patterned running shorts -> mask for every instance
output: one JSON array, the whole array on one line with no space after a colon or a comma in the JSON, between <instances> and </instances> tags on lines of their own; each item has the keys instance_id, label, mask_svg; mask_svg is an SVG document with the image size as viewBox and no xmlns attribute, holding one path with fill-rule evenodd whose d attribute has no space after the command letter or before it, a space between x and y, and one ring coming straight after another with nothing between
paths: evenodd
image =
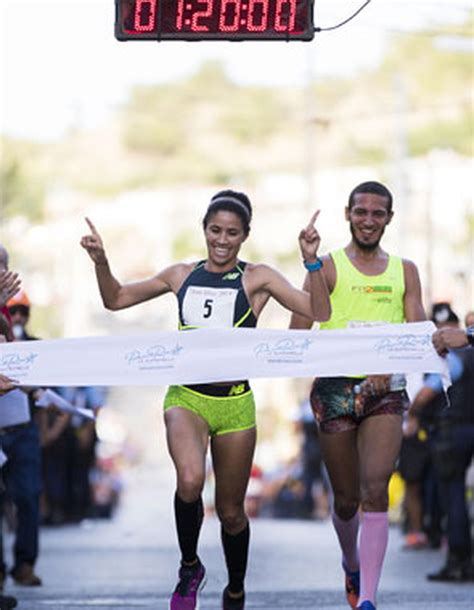
<instances>
[{"instance_id":1,"label":"patterned running shorts","mask_svg":"<svg viewBox=\"0 0 474 610\"><path fill-rule=\"evenodd\" d=\"M322 432L333 433L356 429L364 419L368 417L387 414L393 414L402 415L409 406L409 399L405 390L388 392L386 394L355 401L354 386L361 383L361 379L344 377L334 377L332 378L315 378L310 395L310 399L312 410Z\"/></svg>"}]
</instances>

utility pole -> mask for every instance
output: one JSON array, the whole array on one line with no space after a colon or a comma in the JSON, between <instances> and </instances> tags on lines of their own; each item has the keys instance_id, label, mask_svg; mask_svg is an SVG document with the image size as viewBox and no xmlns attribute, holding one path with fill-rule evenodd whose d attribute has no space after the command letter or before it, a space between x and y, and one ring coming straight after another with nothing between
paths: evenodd
<instances>
[{"instance_id":1,"label":"utility pole","mask_svg":"<svg viewBox=\"0 0 474 610\"><path fill-rule=\"evenodd\" d=\"M316 152L315 147L316 141L315 132L316 126L314 121L316 105L314 91L314 62L313 45L306 45L305 53L306 63L306 71L304 93L304 171L306 179L306 192L305 211L309 214L313 212L315 207L315 184Z\"/></svg>"},{"instance_id":2,"label":"utility pole","mask_svg":"<svg viewBox=\"0 0 474 610\"><path fill-rule=\"evenodd\" d=\"M408 201L409 197L407 165L408 153L406 118L408 109L406 88L405 83L401 74L397 72L394 77L393 82L395 105L394 128L395 132L393 152L394 176L394 182L396 186L397 196L396 206L399 223L399 231L398 242L400 246L400 251L404 251L404 247L407 233L408 219Z\"/></svg>"}]
</instances>

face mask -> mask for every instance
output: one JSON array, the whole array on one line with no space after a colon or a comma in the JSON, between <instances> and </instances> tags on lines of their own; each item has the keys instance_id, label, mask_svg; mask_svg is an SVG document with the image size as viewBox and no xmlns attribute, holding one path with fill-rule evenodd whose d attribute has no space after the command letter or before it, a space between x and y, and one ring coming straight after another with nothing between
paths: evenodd
<instances>
[{"instance_id":1,"label":"face mask","mask_svg":"<svg viewBox=\"0 0 474 610\"><path fill-rule=\"evenodd\" d=\"M22 339L24 331L22 325L18 324L14 324L12 327L12 332L15 340L19 340Z\"/></svg>"}]
</instances>

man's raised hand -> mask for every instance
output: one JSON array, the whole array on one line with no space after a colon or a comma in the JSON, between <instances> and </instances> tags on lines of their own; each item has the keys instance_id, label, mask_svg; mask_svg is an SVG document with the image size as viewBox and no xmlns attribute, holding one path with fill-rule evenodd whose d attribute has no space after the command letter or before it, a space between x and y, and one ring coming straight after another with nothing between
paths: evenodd
<instances>
[{"instance_id":1,"label":"man's raised hand","mask_svg":"<svg viewBox=\"0 0 474 610\"><path fill-rule=\"evenodd\" d=\"M299 235L299 242L303 260L307 262L315 262L317 257L317 253L321 240L319 233L315 227L315 223L321 210L317 210L312 216L307 226L303 229L301 231Z\"/></svg>"}]
</instances>

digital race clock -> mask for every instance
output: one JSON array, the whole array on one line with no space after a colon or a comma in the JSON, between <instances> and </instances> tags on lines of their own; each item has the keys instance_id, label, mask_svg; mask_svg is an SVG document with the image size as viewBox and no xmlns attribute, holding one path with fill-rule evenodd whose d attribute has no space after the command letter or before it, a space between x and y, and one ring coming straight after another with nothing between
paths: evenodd
<instances>
[{"instance_id":1,"label":"digital race clock","mask_svg":"<svg viewBox=\"0 0 474 610\"><path fill-rule=\"evenodd\" d=\"M311 40L314 36L313 13L314 0L116 0L116 12L115 35L118 40L256 40Z\"/></svg>"}]
</instances>

